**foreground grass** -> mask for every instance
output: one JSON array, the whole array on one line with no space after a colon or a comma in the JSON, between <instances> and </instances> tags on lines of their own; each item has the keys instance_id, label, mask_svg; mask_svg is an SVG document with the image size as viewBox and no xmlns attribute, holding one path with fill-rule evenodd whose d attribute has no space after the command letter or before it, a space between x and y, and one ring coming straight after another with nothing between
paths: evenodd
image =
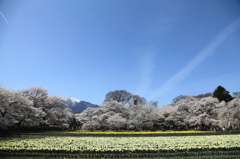
<instances>
[{"instance_id":1,"label":"foreground grass","mask_svg":"<svg viewBox=\"0 0 240 159\"><path fill-rule=\"evenodd\" d=\"M81 159L83 158L88 159L114 159L118 158L133 159L240 159L239 155L240 154L233 151L210 151L203 153L199 153L189 152L188 155L183 155L179 153L168 153L162 154L150 153L146 154L140 153L120 154L99 154L101 153L95 154L90 154L70 153L55 153L51 152L47 153L35 153L31 152L17 153L19 152L13 153L0 152L0 158L9 159L44 159L42 158L53 159L51 158L57 159L61 158L68 159L76 158Z\"/></svg>"}]
</instances>

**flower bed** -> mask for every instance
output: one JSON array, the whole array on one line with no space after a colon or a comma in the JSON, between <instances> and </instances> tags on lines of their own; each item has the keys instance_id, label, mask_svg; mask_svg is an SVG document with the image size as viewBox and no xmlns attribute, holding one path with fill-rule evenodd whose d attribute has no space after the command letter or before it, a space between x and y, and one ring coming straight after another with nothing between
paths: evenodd
<instances>
[{"instance_id":1,"label":"flower bed","mask_svg":"<svg viewBox=\"0 0 240 159\"><path fill-rule=\"evenodd\" d=\"M186 134L191 133L189 134L198 133L213 133L209 131L152 131L154 132L148 131L141 131L137 132L133 131L120 131L122 132L110 131L83 131L79 130L81 131L73 131L65 132L65 134L94 134L92 135L97 134L106 134L110 135L119 134L129 134L133 135L138 134L144 134L142 135L147 134Z\"/></svg>"},{"instance_id":2,"label":"flower bed","mask_svg":"<svg viewBox=\"0 0 240 159\"><path fill-rule=\"evenodd\" d=\"M234 151L235 153L239 153L240 147L240 135L223 135L219 136L194 136L172 137L106 137L43 137L45 138L37 137L20 137L0 138L0 152L42 152L77 153L142 153L159 153L163 154L168 153L180 153L183 155L188 155L189 152L200 153L211 151Z\"/></svg>"}]
</instances>

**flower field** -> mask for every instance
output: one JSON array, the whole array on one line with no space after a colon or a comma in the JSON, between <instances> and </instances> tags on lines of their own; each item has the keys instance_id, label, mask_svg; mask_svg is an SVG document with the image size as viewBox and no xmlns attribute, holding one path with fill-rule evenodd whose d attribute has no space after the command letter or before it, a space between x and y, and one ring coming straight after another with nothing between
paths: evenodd
<instances>
[{"instance_id":1,"label":"flower field","mask_svg":"<svg viewBox=\"0 0 240 159\"><path fill-rule=\"evenodd\" d=\"M82 138L74 137L49 137L41 138L37 137L25 138L5 138L0 140L0 150L42 150L57 151L61 150L66 151L78 151L82 152L86 151L105 152L114 151L112 152L120 151L118 152L126 151L130 151L134 152L139 150L144 151L172 150L181 150L200 149L204 149L223 148L228 149L234 147L240 148L240 135L224 135L220 136L198 136L176 137L121 137L117 138L107 137L80 137Z\"/></svg>"},{"instance_id":2,"label":"flower field","mask_svg":"<svg viewBox=\"0 0 240 159\"><path fill-rule=\"evenodd\" d=\"M114 131L91 131L93 132L89 131L80 130L76 131L64 132L66 134L94 134L92 135L97 134L102 134L113 135L117 134L122 135L126 134L129 135L127 134L133 135L138 134L142 135L146 134L150 135L151 134L184 134L189 133L187 134L203 133L214 133L210 131L198 131L194 130L190 131L174 131L170 130L166 131L154 131L156 132L146 131L147 132L141 131L137 132L133 131L122 131L118 132Z\"/></svg>"},{"instance_id":3,"label":"flower field","mask_svg":"<svg viewBox=\"0 0 240 159\"><path fill-rule=\"evenodd\" d=\"M137 154L146 154L150 156L153 154L167 157L176 155L180 156L203 155L209 156L212 153L221 155L235 155L240 156L240 135L213 135L211 136L193 136L171 137L43 137L20 137L0 138L0 154L7 154L17 152L22 152L27 153L31 152L38 153L42 153L51 152L56 153L89 154Z\"/></svg>"}]
</instances>

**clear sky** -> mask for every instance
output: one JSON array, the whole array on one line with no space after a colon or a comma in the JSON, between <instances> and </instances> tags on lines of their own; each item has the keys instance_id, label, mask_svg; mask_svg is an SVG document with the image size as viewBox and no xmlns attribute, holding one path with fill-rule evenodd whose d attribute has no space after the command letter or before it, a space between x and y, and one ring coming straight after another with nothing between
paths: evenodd
<instances>
[{"instance_id":1,"label":"clear sky","mask_svg":"<svg viewBox=\"0 0 240 159\"><path fill-rule=\"evenodd\" d=\"M16 90L39 86L49 90L49 95L54 95L62 97L70 96L80 100L84 100L96 104L102 104L108 92L122 89L154 101L158 101L160 106L171 103L172 99L179 95L196 95L214 91L216 87L220 85L226 88L230 93L240 91L240 0L234 0L113 0L0 0L0 86Z\"/></svg>"}]
</instances>

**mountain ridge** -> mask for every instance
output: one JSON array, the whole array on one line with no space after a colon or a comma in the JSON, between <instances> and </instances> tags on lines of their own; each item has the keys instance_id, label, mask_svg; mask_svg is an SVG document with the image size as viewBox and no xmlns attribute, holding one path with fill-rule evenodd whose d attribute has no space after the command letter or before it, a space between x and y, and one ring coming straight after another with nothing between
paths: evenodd
<instances>
[{"instance_id":1,"label":"mountain ridge","mask_svg":"<svg viewBox=\"0 0 240 159\"><path fill-rule=\"evenodd\" d=\"M100 107L98 105L90 103L90 102L85 101L76 99L76 98L71 97L67 96L69 97L64 98L68 107L71 109L73 113L80 113L87 109L89 107L96 108Z\"/></svg>"}]
</instances>

